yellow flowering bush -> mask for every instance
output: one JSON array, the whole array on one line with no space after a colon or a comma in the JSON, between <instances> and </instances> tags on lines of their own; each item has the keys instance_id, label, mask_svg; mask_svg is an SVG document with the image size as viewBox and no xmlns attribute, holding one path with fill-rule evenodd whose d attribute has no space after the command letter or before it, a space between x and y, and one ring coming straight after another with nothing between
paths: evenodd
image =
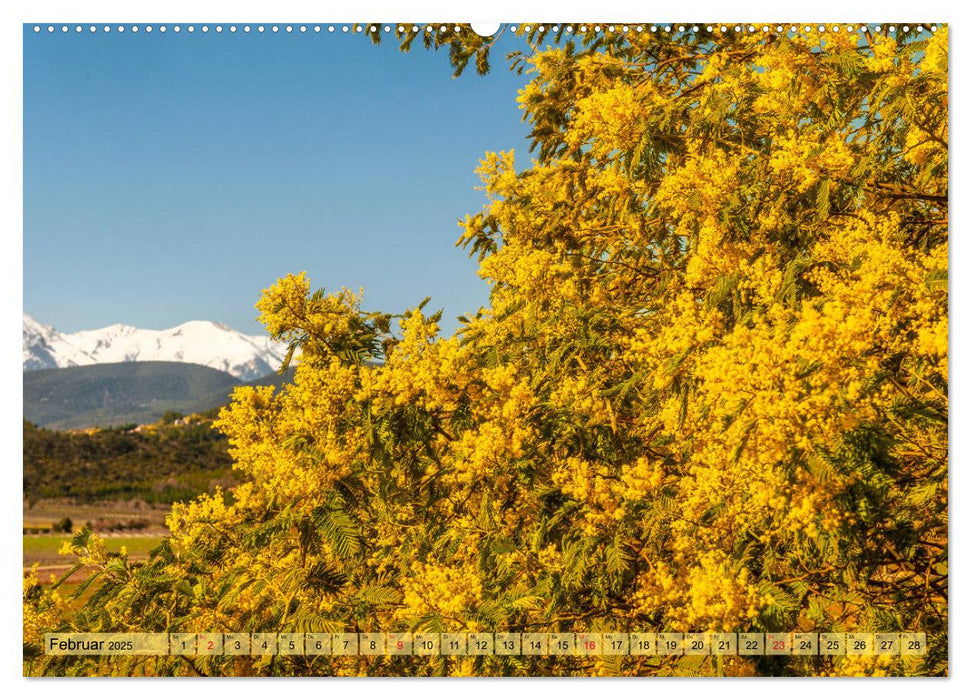
<instances>
[{"instance_id":1,"label":"yellow flowering bush","mask_svg":"<svg viewBox=\"0 0 971 700\"><path fill-rule=\"evenodd\" d=\"M510 152L486 155L480 169L487 205L462 221L461 243L477 256L492 299L448 338L422 304L396 317L363 311L359 294L313 292L306 275L288 275L263 292L258 308L269 333L291 343L297 373L284 390L239 389L219 420L246 484L173 509L170 537L143 566L104 558L92 585L99 591L69 622L75 629L277 631L925 631L930 654L920 661L747 656L736 659L548 657L280 657L276 659L164 658L159 673L392 675L457 674L941 674L947 669L947 29L927 39L878 35L705 33L554 36L533 26L526 38L536 51L512 58L532 78L519 97L537 157L527 168ZM486 71L488 45L469 32L430 45L448 47L458 71L470 60ZM79 664L109 673L120 660L35 660L40 672L62 672ZM52 623L32 612L31 630Z\"/></svg>"}]
</instances>

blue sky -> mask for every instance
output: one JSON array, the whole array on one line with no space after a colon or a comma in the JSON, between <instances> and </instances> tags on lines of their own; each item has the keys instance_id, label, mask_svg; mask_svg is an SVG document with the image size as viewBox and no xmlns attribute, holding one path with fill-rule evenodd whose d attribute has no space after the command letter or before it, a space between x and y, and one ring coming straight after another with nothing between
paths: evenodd
<instances>
[{"instance_id":1,"label":"blue sky","mask_svg":"<svg viewBox=\"0 0 971 700\"><path fill-rule=\"evenodd\" d=\"M253 305L264 288L286 273L306 270L316 288L364 287L366 308L397 313L431 295L431 308L444 307L443 329L455 329L454 317L487 304L487 286L475 274L476 262L454 244L460 233L456 220L486 203L473 170L485 151L516 149L520 165L527 165L526 133L514 96L527 78L510 73L504 55L519 45L508 35L499 41L490 75L481 78L471 70L453 80L447 54L416 48L404 55L390 36L379 48L360 35L327 34L159 33L36 33L24 27L24 309L41 321L68 332L119 323L161 329L194 319L216 320L246 332L261 332Z\"/></svg>"}]
</instances>

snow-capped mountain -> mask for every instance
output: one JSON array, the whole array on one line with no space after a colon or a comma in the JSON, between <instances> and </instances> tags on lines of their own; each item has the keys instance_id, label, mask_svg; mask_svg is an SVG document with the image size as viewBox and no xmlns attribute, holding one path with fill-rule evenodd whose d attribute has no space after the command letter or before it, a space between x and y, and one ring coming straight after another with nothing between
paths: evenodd
<instances>
[{"instance_id":1,"label":"snow-capped mountain","mask_svg":"<svg viewBox=\"0 0 971 700\"><path fill-rule=\"evenodd\" d=\"M244 381L255 379L278 370L286 353L286 344L272 341L268 336L245 335L221 324L205 321L191 321L167 330L149 330L118 324L95 330L72 333L61 333L51 326L42 324L28 314L24 314L23 339L24 371L105 363L144 361L167 361L193 363L224 371Z\"/></svg>"}]
</instances>

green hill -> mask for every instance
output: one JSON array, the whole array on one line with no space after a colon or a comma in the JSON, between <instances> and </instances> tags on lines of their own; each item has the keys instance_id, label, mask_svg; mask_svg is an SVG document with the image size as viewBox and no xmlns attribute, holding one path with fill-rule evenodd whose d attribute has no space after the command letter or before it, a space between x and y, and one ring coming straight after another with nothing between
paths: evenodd
<instances>
[{"instance_id":1,"label":"green hill","mask_svg":"<svg viewBox=\"0 0 971 700\"><path fill-rule=\"evenodd\" d=\"M198 405L207 407L195 409L197 411L202 411L221 406L227 403L233 390L237 386L273 386L278 390L285 385L293 381L294 367L291 367L282 374L274 373L246 382L238 382L228 389L219 389L204 397L197 400Z\"/></svg>"},{"instance_id":2,"label":"green hill","mask_svg":"<svg viewBox=\"0 0 971 700\"><path fill-rule=\"evenodd\" d=\"M153 429L136 432L114 429L75 433L42 429L25 420L23 424L23 494L31 503L43 498L69 498L76 502L115 500L142 500L147 502L166 503L193 498L219 484L229 486L237 482L238 474L232 472L227 439L212 427L208 420L187 425L157 424Z\"/></svg>"},{"instance_id":3,"label":"green hill","mask_svg":"<svg viewBox=\"0 0 971 700\"><path fill-rule=\"evenodd\" d=\"M24 378L23 464L24 494L30 501L51 498L84 502L139 499L149 502L167 503L191 498L220 484L228 487L239 478L232 471L225 438L210 426L215 409L226 404L235 386L282 386L293 380L293 369L244 383L228 374L195 364L163 362L133 362L26 372ZM167 412L207 414L208 418L188 424L172 424ZM65 432L66 428L107 428L86 433ZM132 424L154 424L149 430L131 431Z\"/></svg>"},{"instance_id":4,"label":"green hill","mask_svg":"<svg viewBox=\"0 0 971 700\"><path fill-rule=\"evenodd\" d=\"M230 374L199 365L173 362L125 362L25 372L23 378L24 418L39 426L59 429L151 423L157 420L167 411L175 411L185 414L204 411L225 403L233 388L243 383Z\"/></svg>"}]
</instances>

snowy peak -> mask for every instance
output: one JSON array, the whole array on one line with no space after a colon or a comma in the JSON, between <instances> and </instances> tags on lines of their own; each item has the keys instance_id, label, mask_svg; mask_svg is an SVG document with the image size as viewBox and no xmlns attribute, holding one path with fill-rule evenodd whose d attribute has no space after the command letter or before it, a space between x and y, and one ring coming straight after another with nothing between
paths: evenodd
<instances>
[{"instance_id":1,"label":"snowy peak","mask_svg":"<svg viewBox=\"0 0 971 700\"><path fill-rule=\"evenodd\" d=\"M28 314L24 314L23 337L23 353L24 371L57 367L70 367L94 363L95 361L85 350L76 346L71 337L62 334L52 327L42 324Z\"/></svg>"},{"instance_id":2,"label":"snowy peak","mask_svg":"<svg viewBox=\"0 0 971 700\"><path fill-rule=\"evenodd\" d=\"M141 329L122 324L115 324L104 328L67 334L39 322L28 314L24 314L23 348L24 352L24 371L114 362L169 361L197 364L227 372L244 381L260 378L277 370L286 354L286 344L272 341L268 336L252 336L240 333L222 324L206 321L190 321L170 329L160 330Z\"/></svg>"},{"instance_id":3,"label":"snowy peak","mask_svg":"<svg viewBox=\"0 0 971 700\"><path fill-rule=\"evenodd\" d=\"M23 322L23 335L25 346L28 342L33 343L49 343L60 335L53 327L42 324L31 316L24 313Z\"/></svg>"}]
</instances>

